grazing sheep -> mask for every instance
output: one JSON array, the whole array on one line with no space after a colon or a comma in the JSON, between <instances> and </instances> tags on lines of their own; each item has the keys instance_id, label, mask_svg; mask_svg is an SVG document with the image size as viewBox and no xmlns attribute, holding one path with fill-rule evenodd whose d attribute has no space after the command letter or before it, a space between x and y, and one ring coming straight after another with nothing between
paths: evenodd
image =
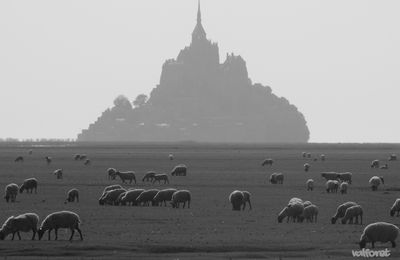
<instances>
[{"instance_id":1,"label":"grazing sheep","mask_svg":"<svg viewBox=\"0 0 400 260\"><path fill-rule=\"evenodd\" d=\"M307 201L305 201L302 203L304 207L306 207L314 204L311 203L313 202Z\"/></svg>"},{"instance_id":2,"label":"grazing sheep","mask_svg":"<svg viewBox=\"0 0 400 260\"><path fill-rule=\"evenodd\" d=\"M0 239L3 240L10 234L12 234L12 240L14 240L15 233L17 233L19 240L21 240L20 232L28 232L32 230L33 234L31 241L32 239L33 241L37 232L37 225L39 221L39 218L37 214L33 213L26 213L20 215L16 217L12 216L7 219L3 225L0 230Z\"/></svg>"},{"instance_id":3,"label":"grazing sheep","mask_svg":"<svg viewBox=\"0 0 400 260\"><path fill-rule=\"evenodd\" d=\"M17 184L13 183L9 184L5 187L5 197L7 204L11 199L11 202L15 202L16 198L16 197L18 193L19 188Z\"/></svg>"},{"instance_id":4,"label":"grazing sheep","mask_svg":"<svg viewBox=\"0 0 400 260\"><path fill-rule=\"evenodd\" d=\"M282 173L272 173L270 177L270 182L273 184L283 184L284 176Z\"/></svg>"},{"instance_id":5,"label":"grazing sheep","mask_svg":"<svg viewBox=\"0 0 400 260\"><path fill-rule=\"evenodd\" d=\"M157 180L161 185L161 181L164 181L164 184L168 184L166 183L170 184L169 183L168 175L166 174L155 174L153 178L153 182L152 180L153 185Z\"/></svg>"},{"instance_id":6,"label":"grazing sheep","mask_svg":"<svg viewBox=\"0 0 400 260\"><path fill-rule=\"evenodd\" d=\"M392 216L392 218L397 211L397 217L400 216L400 199L396 199L396 200L390 210L390 216Z\"/></svg>"},{"instance_id":7,"label":"grazing sheep","mask_svg":"<svg viewBox=\"0 0 400 260\"><path fill-rule=\"evenodd\" d=\"M371 168L379 168L380 163L379 160L373 160L370 165Z\"/></svg>"},{"instance_id":8,"label":"grazing sheep","mask_svg":"<svg viewBox=\"0 0 400 260\"><path fill-rule=\"evenodd\" d=\"M183 203L183 207L184 209L187 201L188 204L188 208L190 208L191 196L191 195L190 191L186 190L180 190L173 193L172 198L171 204L173 208L179 208L179 206L182 202Z\"/></svg>"},{"instance_id":9,"label":"grazing sheep","mask_svg":"<svg viewBox=\"0 0 400 260\"><path fill-rule=\"evenodd\" d=\"M304 167L304 171L307 172L308 172L311 166L309 163L305 163L303 167Z\"/></svg>"},{"instance_id":10,"label":"grazing sheep","mask_svg":"<svg viewBox=\"0 0 400 260\"><path fill-rule=\"evenodd\" d=\"M312 191L314 187L314 181L313 179L309 179L306 181L307 191Z\"/></svg>"},{"instance_id":11,"label":"grazing sheep","mask_svg":"<svg viewBox=\"0 0 400 260\"><path fill-rule=\"evenodd\" d=\"M342 182L347 182L349 184L353 183L352 182L352 173L348 172L344 172L346 173L338 173L337 175L337 179Z\"/></svg>"},{"instance_id":12,"label":"grazing sheep","mask_svg":"<svg viewBox=\"0 0 400 260\"><path fill-rule=\"evenodd\" d=\"M103 191L102 196L107 192L113 190L118 189L122 189L124 188L120 185L112 185L105 187Z\"/></svg>"},{"instance_id":13,"label":"grazing sheep","mask_svg":"<svg viewBox=\"0 0 400 260\"><path fill-rule=\"evenodd\" d=\"M295 198L291 198L288 203L288 206L292 204L299 203L303 204L303 200L299 198L293 197Z\"/></svg>"},{"instance_id":14,"label":"grazing sheep","mask_svg":"<svg viewBox=\"0 0 400 260\"><path fill-rule=\"evenodd\" d=\"M242 192L244 196L243 203L243 207L242 209L244 210L246 206L247 203L249 203L249 210L252 210L252 207L250 199L251 195L251 193L247 191L242 191Z\"/></svg>"},{"instance_id":15,"label":"grazing sheep","mask_svg":"<svg viewBox=\"0 0 400 260\"><path fill-rule=\"evenodd\" d=\"M187 169L186 165L182 164L175 166L171 172L171 175L174 176L174 175L177 176L186 176L187 174Z\"/></svg>"},{"instance_id":16,"label":"grazing sheep","mask_svg":"<svg viewBox=\"0 0 400 260\"><path fill-rule=\"evenodd\" d=\"M373 191L376 191L381 183L384 184L384 180L383 177L374 176L370 178L369 183Z\"/></svg>"},{"instance_id":17,"label":"grazing sheep","mask_svg":"<svg viewBox=\"0 0 400 260\"><path fill-rule=\"evenodd\" d=\"M150 171L146 173L142 179L142 182L146 182L144 181L148 182L148 181L152 182L156 173L152 171Z\"/></svg>"},{"instance_id":18,"label":"grazing sheep","mask_svg":"<svg viewBox=\"0 0 400 260\"><path fill-rule=\"evenodd\" d=\"M80 160L80 156L82 156L80 154L76 154L75 156L74 154L74 160L77 160L75 161Z\"/></svg>"},{"instance_id":19,"label":"grazing sheep","mask_svg":"<svg viewBox=\"0 0 400 260\"><path fill-rule=\"evenodd\" d=\"M272 166L274 162L274 160L270 158L267 159L266 159L262 162L262 166Z\"/></svg>"},{"instance_id":20,"label":"grazing sheep","mask_svg":"<svg viewBox=\"0 0 400 260\"><path fill-rule=\"evenodd\" d=\"M347 182L342 182L339 187L340 193L343 194L347 194L348 184Z\"/></svg>"},{"instance_id":21,"label":"grazing sheep","mask_svg":"<svg viewBox=\"0 0 400 260\"><path fill-rule=\"evenodd\" d=\"M390 161L396 161L397 159L397 155L395 154L391 154L388 159Z\"/></svg>"},{"instance_id":22,"label":"grazing sheep","mask_svg":"<svg viewBox=\"0 0 400 260\"><path fill-rule=\"evenodd\" d=\"M145 206L149 206L151 201L153 207L155 204L153 200L156 195L159 191L158 189L151 189L149 190L144 190L136 199L137 206L138 205Z\"/></svg>"},{"instance_id":23,"label":"grazing sheep","mask_svg":"<svg viewBox=\"0 0 400 260\"><path fill-rule=\"evenodd\" d=\"M124 195L123 196L120 201L121 205L130 205L135 206L137 205L137 201L136 200L144 190L145 189L134 189L126 191Z\"/></svg>"},{"instance_id":24,"label":"grazing sheep","mask_svg":"<svg viewBox=\"0 0 400 260\"><path fill-rule=\"evenodd\" d=\"M132 181L134 181L136 185L136 180L135 173L133 171L129 171L125 172L116 171L115 175L120 177L120 178L123 184L127 180L131 181L129 182L131 185Z\"/></svg>"},{"instance_id":25,"label":"grazing sheep","mask_svg":"<svg viewBox=\"0 0 400 260\"><path fill-rule=\"evenodd\" d=\"M372 244L372 248L374 248L374 246L375 242L379 242L384 243L391 242L392 246L392 248L396 247L396 245L395 241L399 233L399 228L395 225L389 223L383 222L378 222L370 224L364 229L364 230L360 238L360 240L359 245L361 249L366 247L366 243L370 242Z\"/></svg>"},{"instance_id":26,"label":"grazing sheep","mask_svg":"<svg viewBox=\"0 0 400 260\"><path fill-rule=\"evenodd\" d=\"M287 218L287 223L288 223L290 218L294 219L293 220L293 222L299 221L304 209L304 207L302 203L292 203L294 204L290 204L287 206L279 213L278 218L278 222L281 223L286 216Z\"/></svg>"},{"instance_id":27,"label":"grazing sheep","mask_svg":"<svg viewBox=\"0 0 400 260\"><path fill-rule=\"evenodd\" d=\"M79 202L79 190L75 188L74 188L70 190L69 190L67 194L67 198L66 201L70 202L74 202L76 198L77 202Z\"/></svg>"},{"instance_id":28,"label":"grazing sheep","mask_svg":"<svg viewBox=\"0 0 400 260\"><path fill-rule=\"evenodd\" d=\"M339 174L335 172L324 172L320 174L322 175L321 176L327 180L327 181L330 180L337 180L338 178L338 176Z\"/></svg>"},{"instance_id":29,"label":"grazing sheep","mask_svg":"<svg viewBox=\"0 0 400 260\"><path fill-rule=\"evenodd\" d=\"M36 194L37 192L37 188L38 182L36 178L28 178L30 179L25 179L23 183L19 188L19 192L22 193L23 193L24 190L27 190L28 193L33 193L33 191L34 189Z\"/></svg>"},{"instance_id":30,"label":"grazing sheep","mask_svg":"<svg viewBox=\"0 0 400 260\"><path fill-rule=\"evenodd\" d=\"M389 168L388 164L383 164L385 165L380 166L380 169L384 169L385 170L389 169Z\"/></svg>"},{"instance_id":31,"label":"grazing sheep","mask_svg":"<svg viewBox=\"0 0 400 260\"><path fill-rule=\"evenodd\" d=\"M323 154L321 154L320 157L321 161L325 161L326 160L326 156Z\"/></svg>"},{"instance_id":32,"label":"grazing sheep","mask_svg":"<svg viewBox=\"0 0 400 260\"><path fill-rule=\"evenodd\" d=\"M126 190L124 189L114 189L112 190L106 191L105 194L102 195L99 200L99 205L103 205L105 204L112 205L116 205L117 200L120 194L126 192Z\"/></svg>"},{"instance_id":33,"label":"grazing sheep","mask_svg":"<svg viewBox=\"0 0 400 260\"><path fill-rule=\"evenodd\" d=\"M229 200L232 205L232 210L240 211L242 206L244 203L244 195L242 191L236 190L229 195Z\"/></svg>"},{"instance_id":34,"label":"grazing sheep","mask_svg":"<svg viewBox=\"0 0 400 260\"><path fill-rule=\"evenodd\" d=\"M52 160L52 158L48 156L45 157L45 158L47 165L51 164Z\"/></svg>"},{"instance_id":35,"label":"grazing sheep","mask_svg":"<svg viewBox=\"0 0 400 260\"><path fill-rule=\"evenodd\" d=\"M116 174L117 170L114 168L108 168L107 171L108 179L115 180L116 176Z\"/></svg>"},{"instance_id":36,"label":"grazing sheep","mask_svg":"<svg viewBox=\"0 0 400 260\"><path fill-rule=\"evenodd\" d=\"M317 206L312 204L313 205L304 206L304 209L302 214L300 217L302 223L305 218L306 222L317 222L318 211L318 207Z\"/></svg>"},{"instance_id":37,"label":"grazing sheep","mask_svg":"<svg viewBox=\"0 0 400 260\"><path fill-rule=\"evenodd\" d=\"M71 230L71 235L69 239L71 241L75 232L75 228L79 233L81 241L83 238L82 233L79 227L81 221L79 217L76 213L69 211L58 211L60 212L55 212L48 215L43 221L38 231L39 239L40 240L45 232L48 231L48 240L50 240L50 234L53 229L55 230L55 240L59 239L58 238L58 229L63 228L67 228Z\"/></svg>"},{"instance_id":38,"label":"grazing sheep","mask_svg":"<svg viewBox=\"0 0 400 260\"><path fill-rule=\"evenodd\" d=\"M173 154L169 154L169 156L168 156L170 160L173 160L174 159L174 155Z\"/></svg>"},{"instance_id":39,"label":"grazing sheep","mask_svg":"<svg viewBox=\"0 0 400 260\"><path fill-rule=\"evenodd\" d=\"M55 177L58 179L63 179L63 170L62 169L58 169L54 171L53 174L57 176Z\"/></svg>"},{"instance_id":40,"label":"grazing sheep","mask_svg":"<svg viewBox=\"0 0 400 260\"><path fill-rule=\"evenodd\" d=\"M13 161L16 162L23 162L24 160L23 156L19 156Z\"/></svg>"},{"instance_id":41,"label":"grazing sheep","mask_svg":"<svg viewBox=\"0 0 400 260\"><path fill-rule=\"evenodd\" d=\"M326 189L327 193L337 193L339 186L339 182L335 180L328 180L326 183Z\"/></svg>"},{"instance_id":42,"label":"grazing sheep","mask_svg":"<svg viewBox=\"0 0 400 260\"><path fill-rule=\"evenodd\" d=\"M346 224L349 219L349 224L353 224L353 219L355 219L355 224L358 224L358 218L359 216L361 220L360 224L362 224L363 212L363 210L361 206L360 205L356 205L346 209L345 214L341 221L343 223L341 224Z\"/></svg>"},{"instance_id":43,"label":"grazing sheep","mask_svg":"<svg viewBox=\"0 0 400 260\"><path fill-rule=\"evenodd\" d=\"M166 201L171 201L172 199L172 195L178 190L171 188L168 189L160 190L155 196L153 199L153 200L156 205L159 205L160 203L161 207L163 202L165 207L166 205L167 207Z\"/></svg>"},{"instance_id":44,"label":"grazing sheep","mask_svg":"<svg viewBox=\"0 0 400 260\"><path fill-rule=\"evenodd\" d=\"M338 219L344 217L345 215L346 210L351 207L357 205L357 203L353 202L347 202L338 206L338 207L335 214L331 219L331 223L334 224L335 224Z\"/></svg>"},{"instance_id":45,"label":"grazing sheep","mask_svg":"<svg viewBox=\"0 0 400 260\"><path fill-rule=\"evenodd\" d=\"M85 167L86 166L91 164L91 160L90 159L86 159L84 163Z\"/></svg>"}]
</instances>

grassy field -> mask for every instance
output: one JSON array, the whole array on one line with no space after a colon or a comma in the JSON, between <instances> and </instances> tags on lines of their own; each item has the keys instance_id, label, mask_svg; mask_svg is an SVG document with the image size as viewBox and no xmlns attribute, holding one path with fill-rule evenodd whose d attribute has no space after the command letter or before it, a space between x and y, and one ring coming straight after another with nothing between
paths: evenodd
<instances>
[{"instance_id":1,"label":"grassy field","mask_svg":"<svg viewBox=\"0 0 400 260\"><path fill-rule=\"evenodd\" d=\"M389 217L389 210L395 199L400 197L400 161L389 162L389 170L371 169L369 165L374 158L385 162L390 153L400 154L400 145L352 145L348 144L326 145L252 145L150 144L114 145L80 145L52 146L6 145L0 146L0 188L12 182L21 184L25 178L35 177L39 180L38 194L19 194L16 203L7 203L1 199L0 222L4 222L9 216L29 212L36 212L42 220L49 213L61 210L70 210L79 214L82 220L81 227L85 241L79 241L77 233L72 243L68 241L69 231L59 231L59 241L47 241L47 233L41 241L30 241L31 233L22 233L23 241L11 241L9 236L6 241L0 241L0 256L10 259L63 257L113 259L117 258L160 259L231 258L235 259L294 258L324 259L353 258L351 250L358 249L359 238L366 224L378 221L385 221L400 225L400 218ZM191 209L174 209L170 207L156 207L100 206L97 201L104 187L121 181L108 181L106 171L110 167L125 170L134 170L139 181L136 185L124 185L128 187L189 189L192 194ZM318 223L277 223L277 215L293 196L311 201L319 207ZM364 207L364 225L330 225L330 219L339 204L346 201L355 201ZM346 195L325 193L325 181L320 175L321 171L353 172L353 182ZM168 172L179 162L188 165L188 177L170 177L170 185L157 185L143 184L140 180L146 171ZM227 196L235 189L251 191L253 211L232 212ZM376 192L372 192L368 183L369 178L375 175L383 175L386 183ZM67 190L75 187L80 190L80 203L64 204ZM285 176L284 185L273 185L266 181L272 172L282 172ZM85 167L82 161L74 161L73 155L77 153L86 153L93 163ZM326 162L303 159L301 154L305 150L317 158L322 152L327 158ZM391 249L389 244L378 244L378 248L390 248L392 258L400 258L400 249ZM305 181L310 178L315 179L316 189L310 193L306 191ZM58 180L51 173L58 168L64 168L64 179ZM262 167L261 162L268 156L276 161L272 167ZM13 159L22 154L25 159L23 163L15 163ZM302 169L305 162L311 163L311 169L307 173ZM45 161L44 156L52 156L53 162L48 166ZM172 162L168 157L169 152L176 156ZM31 148L34 154L27 155Z\"/></svg>"}]
</instances>

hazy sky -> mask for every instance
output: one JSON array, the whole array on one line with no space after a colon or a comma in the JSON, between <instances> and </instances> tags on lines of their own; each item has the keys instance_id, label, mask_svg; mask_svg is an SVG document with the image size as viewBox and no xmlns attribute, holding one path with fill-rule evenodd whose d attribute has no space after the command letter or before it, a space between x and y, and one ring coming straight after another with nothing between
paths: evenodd
<instances>
[{"instance_id":1,"label":"hazy sky","mask_svg":"<svg viewBox=\"0 0 400 260\"><path fill-rule=\"evenodd\" d=\"M75 138L80 131L96 120L106 108L111 107L116 96L122 93L132 100L140 93L148 94L159 81L162 63L167 59L175 58L181 49L190 43L192 31L196 23L197 0L105 1L94 0L60 1L27 1L0 1L0 138L10 137L23 138ZM400 14L400 1L337 0L333 1L231 0L202 0L203 24L209 38L219 43L221 62L225 59L226 52L239 54L246 60L250 78L254 81L271 86L276 95L285 97L305 115L311 134L311 142L400 142Z\"/></svg>"}]
</instances>

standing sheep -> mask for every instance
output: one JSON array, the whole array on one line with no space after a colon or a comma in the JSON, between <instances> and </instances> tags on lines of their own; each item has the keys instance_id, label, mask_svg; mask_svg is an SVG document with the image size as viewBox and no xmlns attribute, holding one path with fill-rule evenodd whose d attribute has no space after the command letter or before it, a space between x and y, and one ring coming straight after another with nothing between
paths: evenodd
<instances>
[{"instance_id":1,"label":"standing sheep","mask_svg":"<svg viewBox=\"0 0 400 260\"><path fill-rule=\"evenodd\" d=\"M179 206L182 202L183 203L183 207L184 209L187 201L188 205L188 208L190 208L191 196L191 195L190 191L186 190L178 190L180 191L176 191L172 196L172 199L171 204L173 208L179 208Z\"/></svg>"},{"instance_id":2,"label":"standing sheep","mask_svg":"<svg viewBox=\"0 0 400 260\"><path fill-rule=\"evenodd\" d=\"M28 193L33 193L33 189L34 189L36 194L37 192L37 188L38 182L36 178L28 178L30 179L25 179L23 183L19 188L19 192L22 193L23 193L24 190L27 190Z\"/></svg>"},{"instance_id":3,"label":"standing sheep","mask_svg":"<svg viewBox=\"0 0 400 260\"><path fill-rule=\"evenodd\" d=\"M337 180L338 178L338 173L334 172L325 172L321 173L321 176L327 180L327 181L330 180Z\"/></svg>"},{"instance_id":4,"label":"standing sheep","mask_svg":"<svg viewBox=\"0 0 400 260\"><path fill-rule=\"evenodd\" d=\"M117 170L114 168L108 168L107 171L108 179L111 180L115 180L116 176L116 174Z\"/></svg>"},{"instance_id":5,"label":"standing sheep","mask_svg":"<svg viewBox=\"0 0 400 260\"><path fill-rule=\"evenodd\" d=\"M169 154L168 158L169 156L169 160L173 160L174 159L174 155L173 154Z\"/></svg>"},{"instance_id":6,"label":"standing sheep","mask_svg":"<svg viewBox=\"0 0 400 260\"><path fill-rule=\"evenodd\" d=\"M346 210L351 207L357 205L357 203L353 202L347 202L338 206L338 207L335 214L331 219L331 223L334 224L336 223L337 219L344 217L345 215Z\"/></svg>"},{"instance_id":7,"label":"standing sheep","mask_svg":"<svg viewBox=\"0 0 400 260\"><path fill-rule=\"evenodd\" d=\"M87 166L91 164L91 160L90 159L86 159L84 163L85 166Z\"/></svg>"},{"instance_id":8,"label":"standing sheep","mask_svg":"<svg viewBox=\"0 0 400 260\"><path fill-rule=\"evenodd\" d=\"M11 202L15 202L16 198L16 197L18 193L19 188L17 184L13 183L9 184L5 187L5 197L7 204L11 199Z\"/></svg>"},{"instance_id":9,"label":"standing sheep","mask_svg":"<svg viewBox=\"0 0 400 260\"><path fill-rule=\"evenodd\" d=\"M302 157L305 158L306 158L307 153L306 152L302 152Z\"/></svg>"},{"instance_id":10,"label":"standing sheep","mask_svg":"<svg viewBox=\"0 0 400 260\"><path fill-rule=\"evenodd\" d=\"M171 172L171 175L174 176L174 175L177 176L186 176L187 174L187 169L186 165L182 164L175 166Z\"/></svg>"},{"instance_id":11,"label":"standing sheep","mask_svg":"<svg viewBox=\"0 0 400 260\"><path fill-rule=\"evenodd\" d=\"M274 162L274 160L270 158L265 159L262 163L262 166L272 166Z\"/></svg>"},{"instance_id":12,"label":"standing sheep","mask_svg":"<svg viewBox=\"0 0 400 260\"><path fill-rule=\"evenodd\" d=\"M160 185L162 180L163 182L164 180L164 184L169 184L168 175L166 174L155 174L153 177L153 182L152 180L153 185L157 180L159 183Z\"/></svg>"},{"instance_id":13,"label":"standing sheep","mask_svg":"<svg viewBox=\"0 0 400 260\"><path fill-rule=\"evenodd\" d=\"M283 184L284 179L284 175L281 173L272 173L270 177L270 182L273 184Z\"/></svg>"},{"instance_id":14,"label":"standing sheep","mask_svg":"<svg viewBox=\"0 0 400 260\"><path fill-rule=\"evenodd\" d=\"M392 216L392 218L397 211L397 217L400 216L400 199L396 199L393 205L390 210L390 216Z\"/></svg>"},{"instance_id":15,"label":"standing sheep","mask_svg":"<svg viewBox=\"0 0 400 260\"><path fill-rule=\"evenodd\" d=\"M15 233L17 233L19 240L21 240L20 232L28 232L32 230L33 234L32 239L33 241L37 232L37 225L39 221L39 218L37 214L33 213L26 213L20 215L16 217L12 216L7 219L3 225L0 230L0 239L3 240L10 234L12 234L12 240L14 240Z\"/></svg>"},{"instance_id":16,"label":"standing sheep","mask_svg":"<svg viewBox=\"0 0 400 260\"><path fill-rule=\"evenodd\" d=\"M48 240L50 240L50 234L53 229L55 230L55 240L59 239L58 238L58 229L63 228L67 228L71 230L71 235L69 239L71 241L75 232L75 228L79 233L81 241L83 238L82 233L79 227L81 221L79 217L76 213L69 211L62 211L58 212L55 212L48 215L43 221L38 231L39 239L40 240L45 232L48 231Z\"/></svg>"},{"instance_id":17,"label":"standing sheep","mask_svg":"<svg viewBox=\"0 0 400 260\"><path fill-rule=\"evenodd\" d=\"M339 187L340 193L343 194L347 194L348 184L347 182L342 182Z\"/></svg>"},{"instance_id":18,"label":"standing sheep","mask_svg":"<svg viewBox=\"0 0 400 260\"><path fill-rule=\"evenodd\" d=\"M146 182L144 181L148 182L148 181L152 182L154 178L154 176L157 174L153 171L150 171L146 173L142 179L142 182Z\"/></svg>"},{"instance_id":19,"label":"standing sheep","mask_svg":"<svg viewBox=\"0 0 400 260\"><path fill-rule=\"evenodd\" d=\"M74 158L75 161L80 160L80 154L76 154L75 153Z\"/></svg>"},{"instance_id":20,"label":"standing sheep","mask_svg":"<svg viewBox=\"0 0 400 260\"><path fill-rule=\"evenodd\" d=\"M396 161L397 159L397 155L395 154L391 154L388 159L390 161Z\"/></svg>"},{"instance_id":21,"label":"standing sheep","mask_svg":"<svg viewBox=\"0 0 400 260\"><path fill-rule=\"evenodd\" d=\"M79 202L79 190L75 188L74 188L70 190L69 190L67 194L67 198L66 201L70 202L74 202L76 198L77 202Z\"/></svg>"},{"instance_id":22,"label":"standing sheep","mask_svg":"<svg viewBox=\"0 0 400 260\"><path fill-rule=\"evenodd\" d=\"M63 179L63 169L58 169L54 171L53 174L57 176L55 177L58 179Z\"/></svg>"},{"instance_id":23,"label":"standing sheep","mask_svg":"<svg viewBox=\"0 0 400 260\"><path fill-rule=\"evenodd\" d=\"M178 190L171 188L168 189L160 190L155 196L153 199L153 200L156 205L161 205L161 207L163 202L165 207L166 205L167 207L166 201L171 201L173 194Z\"/></svg>"},{"instance_id":24,"label":"standing sheep","mask_svg":"<svg viewBox=\"0 0 400 260\"><path fill-rule=\"evenodd\" d=\"M370 165L371 168L379 168L380 163L379 160L373 160Z\"/></svg>"},{"instance_id":25,"label":"standing sheep","mask_svg":"<svg viewBox=\"0 0 400 260\"><path fill-rule=\"evenodd\" d=\"M358 224L358 218L359 216L361 220L360 224L362 224L363 212L363 210L361 206L360 205L357 205L347 208L344 216L341 221L343 223L341 224L346 224L349 219L349 224L353 224L353 220L355 217L355 224Z\"/></svg>"},{"instance_id":26,"label":"standing sheep","mask_svg":"<svg viewBox=\"0 0 400 260\"><path fill-rule=\"evenodd\" d=\"M326 156L323 154L321 154L320 157L321 161L325 161L326 160Z\"/></svg>"},{"instance_id":27,"label":"standing sheep","mask_svg":"<svg viewBox=\"0 0 400 260\"><path fill-rule=\"evenodd\" d=\"M151 201L153 207L155 204L153 200L156 195L159 191L158 189L149 189L151 190L146 190L144 191L137 197L136 201L137 205L145 206L149 206Z\"/></svg>"},{"instance_id":28,"label":"standing sheep","mask_svg":"<svg viewBox=\"0 0 400 260\"><path fill-rule=\"evenodd\" d=\"M306 222L317 222L318 211L318 207L317 206L312 204L312 205L305 206L303 212L301 216L300 215L301 223L305 218ZM303 205L304 207L304 204Z\"/></svg>"},{"instance_id":29,"label":"standing sheep","mask_svg":"<svg viewBox=\"0 0 400 260\"><path fill-rule=\"evenodd\" d=\"M242 191L236 190L229 195L229 200L232 205L232 210L240 211L242 206L244 203L244 195Z\"/></svg>"},{"instance_id":30,"label":"standing sheep","mask_svg":"<svg viewBox=\"0 0 400 260\"><path fill-rule=\"evenodd\" d=\"M52 161L52 158L48 156L45 157L45 158L47 165L50 165Z\"/></svg>"},{"instance_id":31,"label":"standing sheep","mask_svg":"<svg viewBox=\"0 0 400 260\"><path fill-rule=\"evenodd\" d=\"M339 185L339 182L335 180L328 180L326 183L326 189L327 193L337 193Z\"/></svg>"},{"instance_id":32,"label":"standing sheep","mask_svg":"<svg viewBox=\"0 0 400 260\"><path fill-rule=\"evenodd\" d=\"M375 242L379 242L384 243L391 242L393 248L397 246L396 245L395 241L399 233L399 228L395 225L389 223L383 222L377 222L375 223L369 224L364 230L360 238L360 240L359 245L361 249L366 247L366 243L370 242L372 244L372 248L374 248L374 246Z\"/></svg>"},{"instance_id":33,"label":"standing sheep","mask_svg":"<svg viewBox=\"0 0 400 260\"><path fill-rule=\"evenodd\" d=\"M349 184L353 183L352 182L352 173L348 172L344 172L346 173L338 173L337 175L337 179L342 182L347 182Z\"/></svg>"},{"instance_id":34,"label":"standing sheep","mask_svg":"<svg viewBox=\"0 0 400 260\"><path fill-rule=\"evenodd\" d=\"M307 191L312 191L314 187L314 181L313 179L309 179L306 181Z\"/></svg>"},{"instance_id":35,"label":"standing sheep","mask_svg":"<svg viewBox=\"0 0 400 260\"><path fill-rule=\"evenodd\" d=\"M309 163L305 163L303 167L304 167L304 171L307 172L308 172L311 166Z\"/></svg>"},{"instance_id":36,"label":"standing sheep","mask_svg":"<svg viewBox=\"0 0 400 260\"><path fill-rule=\"evenodd\" d=\"M379 176L374 176L370 178L369 183L371 187L372 191L376 191L381 183L384 184L384 180L382 176L378 177Z\"/></svg>"},{"instance_id":37,"label":"standing sheep","mask_svg":"<svg viewBox=\"0 0 400 260\"><path fill-rule=\"evenodd\" d=\"M136 185L136 180L135 173L133 171L129 171L125 172L116 171L115 175L120 177L120 178L123 184L127 180L131 181L129 182L131 185L132 181L134 181Z\"/></svg>"}]
</instances>

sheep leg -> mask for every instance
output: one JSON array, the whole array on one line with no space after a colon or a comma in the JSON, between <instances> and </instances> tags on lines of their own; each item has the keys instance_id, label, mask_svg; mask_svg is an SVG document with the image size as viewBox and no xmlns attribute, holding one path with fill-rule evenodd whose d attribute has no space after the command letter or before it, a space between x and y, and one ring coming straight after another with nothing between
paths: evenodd
<instances>
[{"instance_id":1,"label":"sheep leg","mask_svg":"<svg viewBox=\"0 0 400 260\"><path fill-rule=\"evenodd\" d=\"M33 230L33 235L31 240L35 240L36 230Z\"/></svg>"},{"instance_id":2,"label":"sheep leg","mask_svg":"<svg viewBox=\"0 0 400 260\"><path fill-rule=\"evenodd\" d=\"M75 197L77 198L77 202L79 202L79 196Z\"/></svg>"},{"instance_id":3,"label":"sheep leg","mask_svg":"<svg viewBox=\"0 0 400 260\"><path fill-rule=\"evenodd\" d=\"M400 215L400 210L398 210L397 213L397 217L399 217Z\"/></svg>"},{"instance_id":4,"label":"sheep leg","mask_svg":"<svg viewBox=\"0 0 400 260\"><path fill-rule=\"evenodd\" d=\"M188 201L188 208L190 208L190 201Z\"/></svg>"},{"instance_id":5,"label":"sheep leg","mask_svg":"<svg viewBox=\"0 0 400 260\"><path fill-rule=\"evenodd\" d=\"M248 201L249 205L249 210L252 210L252 206L250 200Z\"/></svg>"},{"instance_id":6,"label":"sheep leg","mask_svg":"<svg viewBox=\"0 0 400 260\"><path fill-rule=\"evenodd\" d=\"M58 229L55 229L55 240L58 240Z\"/></svg>"},{"instance_id":7,"label":"sheep leg","mask_svg":"<svg viewBox=\"0 0 400 260\"><path fill-rule=\"evenodd\" d=\"M372 241L371 244L372 244L372 248L375 248L374 243L376 242Z\"/></svg>"},{"instance_id":8,"label":"sheep leg","mask_svg":"<svg viewBox=\"0 0 400 260\"><path fill-rule=\"evenodd\" d=\"M71 235L69 239L69 241L72 241L73 236L75 232L74 228L69 229L71 230Z\"/></svg>"},{"instance_id":9,"label":"sheep leg","mask_svg":"<svg viewBox=\"0 0 400 260\"><path fill-rule=\"evenodd\" d=\"M392 246L392 248L395 248L396 246L396 244L394 240L392 242L391 240Z\"/></svg>"},{"instance_id":10,"label":"sheep leg","mask_svg":"<svg viewBox=\"0 0 400 260\"><path fill-rule=\"evenodd\" d=\"M18 230L17 233L19 240L21 240L20 232Z\"/></svg>"},{"instance_id":11,"label":"sheep leg","mask_svg":"<svg viewBox=\"0 0 400 260\"><path fill-rule=\"evenodd\" d=\"M51 235L50 234L52 229L49 229L48 232L48 240L51 240Z\"/></svg>"},{"instance_id":12,"label":"sheep leg","mask_svg":"<svg viewBox=\"0 0 400 260\"><path fill-rule=\"evenodd\" d=\"M183 202L183 208L185 208L186 202Z\"/></svg>"},{"instance_id":13,"label":"sheep leg","mask_svg":"<svg viewBox=\"0 0 400 260\"><path fill-rule=\"evenodd\" d=\"M78 232L80 236L80 239L83 240L83 238L81 230L80 231L79 227L76 227L76 229Z\"/></svg>"},{"instance_id":14,"label":"sheep leg","mask_svg":"<svg viewBox=\"0 0 400 260\"><path fill-rule=\"evenodd\" d=\"M355 219L355 224L358 224L358 216L356 216Z\"/></svg>"},{"instance_id":15,"label":"sheep leg","mask_svg":"<svg viewBox=\"0 0 400 260\"><path fill-rule=\"evenodd\" d=\"M13 233L12 238L13 241L14 239L15 233Z\"/></svg>"}]
</instances>

